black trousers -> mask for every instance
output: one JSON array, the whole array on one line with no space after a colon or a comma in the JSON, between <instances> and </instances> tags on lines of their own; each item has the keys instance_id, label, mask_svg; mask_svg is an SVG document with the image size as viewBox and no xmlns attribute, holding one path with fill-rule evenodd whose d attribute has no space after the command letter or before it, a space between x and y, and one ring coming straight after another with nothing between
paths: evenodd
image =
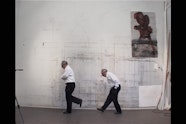
<instances>
[{"instance_id":1,"label":"black trousers","mask_svg":"<svg viewBox=\"0 0 186 124\"><path fill-rule=\"evenodd\" d=\"M120 106L118 102L118 94L121 88L120 84L119 86L116 90L113 86L110 90L109 95L108 95L106 100L103 106L101 107L103 111L107 108L109 104L113 101L115 107L117 112L121 112L121 110Z\"/></svg>"},{"instance_id":2,"label":"black trousers","mask_svg":"<svg viewBox=\"0 0 186 124\"><path fill-rule=\"evenodd\" d=\"M66 87L65 90L66 96L67 108L67 112L71 112L72 110L72 102L79 104L81 103L81 99L77 98L73 96L72 95L73 92L75 88L75 83L66 83Z\"/></svg>"}]
</instances>

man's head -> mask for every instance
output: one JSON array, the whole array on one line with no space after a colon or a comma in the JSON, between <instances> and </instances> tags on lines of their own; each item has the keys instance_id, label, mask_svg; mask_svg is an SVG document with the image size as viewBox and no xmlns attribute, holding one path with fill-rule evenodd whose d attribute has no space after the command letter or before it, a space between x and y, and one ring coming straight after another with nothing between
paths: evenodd
<instances>
[{"instance_id":1,"label":"man's head","mask_svg":"<svg viewBox=\"0 0 186 124\"><path fill-rule=\"evenodd\" d=\"M102 69L101 72L102 76L106 77L107 69Z\"/></svg>"},{"instance_id":2,"label":"man's head","mask_svg":"<svg viewBox=\"0 0 186 124\"><path fill-rule=\"evenodd\" d=\"M68 62L63 60L61 63L61 66L64 70L65 68L68 64Z\"/></svg>"}]
</instances>

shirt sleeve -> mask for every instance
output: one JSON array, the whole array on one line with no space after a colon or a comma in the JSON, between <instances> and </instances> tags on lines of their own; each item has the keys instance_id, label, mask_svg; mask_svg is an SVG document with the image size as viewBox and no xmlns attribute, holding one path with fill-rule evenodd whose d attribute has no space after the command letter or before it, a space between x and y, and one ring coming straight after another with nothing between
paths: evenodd
<instances>
[{"instance_id":1,"label":"shirt sleeve","mask_svg":"<svg viewBox=\"0 0 186 124\"><path fill-rule=\"evenodd\" d=\"M108 79L112 80L113 84L114 84L114 88L117 89L119 86L119 81L114 75L110 75L109 74Z\"/></svg>"},{"instance_id":2,"label":"shirt sleeve","mask_svg":"<svg viewBox=\"0 0 186 124\"><path fill-rule=\"evenodd\" d=\"M119 81L118 80L114 80L115 84L116 89L118 86L119 88Z\"/></svg>"},{"instance_id":3,"label":"shirt sleeve","mask_svg":"<svg viewBox=\"0 0 186 124\"><path fill-rule=\"evenodd\" d=\"M67 78L67 77L64 73L61 77L61 79L66 80Z\"/></svg>"},{"instance_id":4,"label":"shirt sleeve","mask_svg":"<svg viewBox=\"0 0 186 124\"><path fill-rule=\"evenodd\" d=\"M68 77L70 73L70 71L69 70L65 70L65 71L61 77L61 79L66 80Z\"/></svg>"}]
</instances>

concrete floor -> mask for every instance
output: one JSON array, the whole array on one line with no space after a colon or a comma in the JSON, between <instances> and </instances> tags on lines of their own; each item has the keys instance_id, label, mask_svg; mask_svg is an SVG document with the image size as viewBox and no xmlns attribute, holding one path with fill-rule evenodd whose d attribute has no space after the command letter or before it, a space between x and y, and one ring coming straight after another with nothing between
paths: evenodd
<instances>
[{"instance_id":1,"label":"concrete floor","mask_svg":"<svg viewBox=\"0 0 186 124\"><path fill-rule=\"evenodd\" d=\"M118 115L114 114L115 110L107 110L103 113L96 110L75 109L74 108L71 114L63 114L64 110L60 109L40 108L24 107L20 107L20 109L16 108L15 114L16 124L171 124L171 111L167 110L166 111L162 111L154 109L154 110L150 109L138 110L122 110L122 114Z\"/></svg>"}]
</instances>

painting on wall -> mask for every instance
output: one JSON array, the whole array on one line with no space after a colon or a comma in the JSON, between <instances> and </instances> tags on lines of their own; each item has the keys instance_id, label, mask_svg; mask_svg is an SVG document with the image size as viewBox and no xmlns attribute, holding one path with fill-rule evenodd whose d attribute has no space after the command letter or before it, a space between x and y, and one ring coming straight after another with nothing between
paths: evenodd
<instances>
[{"instance_id":1,"label":"painting on wall","mask_svg":"<svg viewBox=\"0 0 186 124\"><path fill-rule=\"evenodd\" d=\"M155 14L156 13L150 12L142 12L136 11L138 12L131 12L131 21L132 39L132 57L157 57L158 55L157 46L156 31Z\"/></svg>"}]
</instances>

